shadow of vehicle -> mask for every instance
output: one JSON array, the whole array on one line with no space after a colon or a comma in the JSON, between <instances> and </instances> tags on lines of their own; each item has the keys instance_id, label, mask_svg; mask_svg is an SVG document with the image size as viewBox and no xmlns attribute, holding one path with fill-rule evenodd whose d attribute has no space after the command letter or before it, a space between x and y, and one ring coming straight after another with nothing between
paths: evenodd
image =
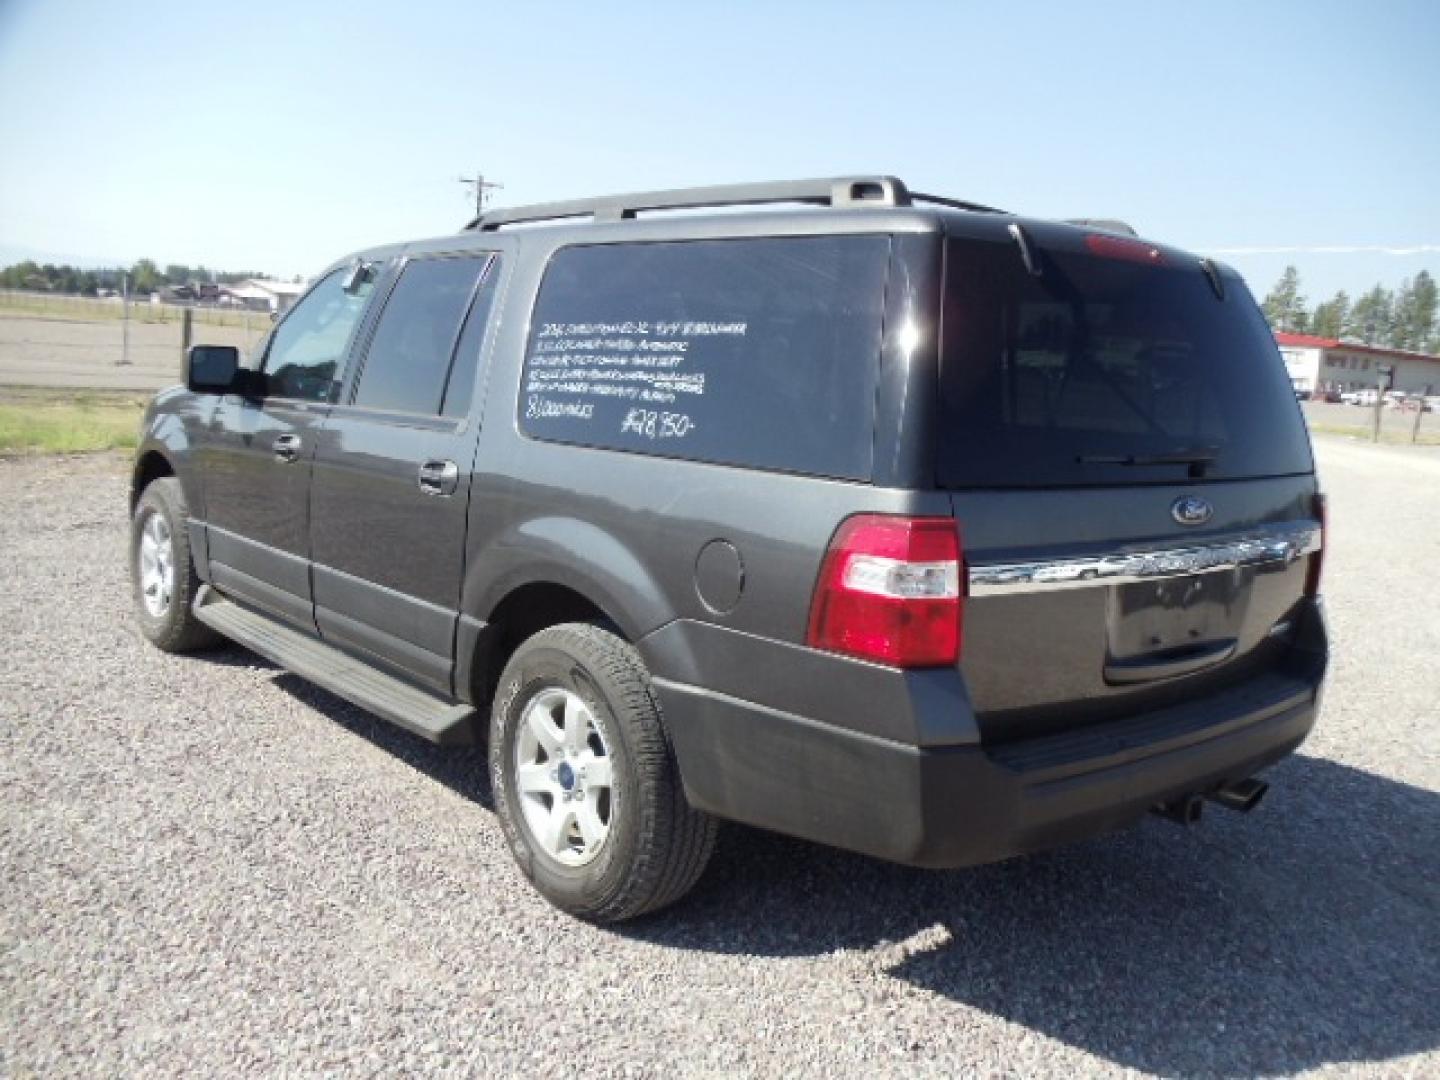
<instances>
[{"instance_id":1,"label":"shadow of vehicle","mask_svg":"<svg viewBox=\"0 0 1440 1080\"><path fill-rule=\"evenodd\" d=\"M869 951L879 974L1025 1027L1123 1066L1169 1075L1278 1074L1334 1063L1387 1060L1440 1045L1440 795L1320 758L1297 755L1267 773L1274 790L1249 818L1210 807L1200 826L1186 831L1155 819L1136 830L1009 862L954 872L920 871L740 827L725 830L711 868L690 899L658 915L616 928L622 935L665 947L761 957L819 957L840 950ZM442 750L283 671L275 683L337 723L489 810L492 806L483 747Z\"/></svg>"},{"instance_id":2,"label":"shadow of vehicle","mask_svg":"<svg viewBox=\"0 0 1440 1080\"><path fill-rule=\"evenodd\" d=\"M1440 795L1319 758L1297 756L1271 770L1272 795L1249 819L1211 807L1201 824L1187 833L1156 819L1133 831L1006 863L949 873L910 870L755 832L732 831L692 903L621 932L674 947L776 956L875 948L887 975L1127 1066L1166 1075L1275 1074L1336 1062L1382 1060L1440 1047Z\"/></svg>"}]
</instances>

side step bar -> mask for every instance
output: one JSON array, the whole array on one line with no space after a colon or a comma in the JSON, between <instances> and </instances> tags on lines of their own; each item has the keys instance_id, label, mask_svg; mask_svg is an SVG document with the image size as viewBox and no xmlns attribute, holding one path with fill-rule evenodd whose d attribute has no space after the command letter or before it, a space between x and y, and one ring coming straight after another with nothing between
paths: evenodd
<instances>
[{"instance_id":1,"label":"side step bar","mask_svg":"<svg viewBox=\"0 0 1440 1080\"><path fill-rule=\"evenodd\" d=\"M389 675L317 639L224 598L206 584L195 600L194 615L219 633L313 683L429 741L446 746L474 744L477 712L471 705L451 703Z\"/></svg>"}]
</instances>

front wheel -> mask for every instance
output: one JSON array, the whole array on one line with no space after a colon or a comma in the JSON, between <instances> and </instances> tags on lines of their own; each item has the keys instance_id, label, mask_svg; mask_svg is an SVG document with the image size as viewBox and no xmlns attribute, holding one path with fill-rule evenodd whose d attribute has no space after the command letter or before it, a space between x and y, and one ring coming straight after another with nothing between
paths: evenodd
<instances>
[{"instance_id":1,"label":"front wheel","mask_svg":"<svg viewBox=\"0 0 1440 1080\"><path fill-rule=\"evenodd\" d=\"M492 713L489 755L496 809L508 842L522 870L541 894L562 910L598 922L618 922L664 907L686 894L703 872L714 846L715 820L688 806L661 715L642 661L633 648L609 630L592 624L567 624L543 630L520 645L504 671Z\"/></svg>"},{"instance_id":2,"label":"front wheel","mask_svg":"<svg viewBox=\"0 0 1440 1080\"><path fill-rule=\"evenodd\" d=\"M147 486L136 505L131 528L131 567L136 619L145 638L166 652L186 652L218 644L221 638L194 617L190 607L201 584L194 569L186 528L188 513L181 485L172 477L157 479Z\"/></svg>"}]
</instances>

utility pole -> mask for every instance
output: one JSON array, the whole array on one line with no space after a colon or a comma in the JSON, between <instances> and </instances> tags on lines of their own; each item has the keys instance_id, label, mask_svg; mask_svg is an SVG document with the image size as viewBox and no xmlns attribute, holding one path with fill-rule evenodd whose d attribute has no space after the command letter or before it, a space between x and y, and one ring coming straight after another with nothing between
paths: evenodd
<instances>
[{"instance_id":1,"label":"utility pole","mask_svg":"<svg viewBox=\"0 0 1440 1080\"><path fill-rule=\"evenodd\" d=\"M461 176L457 178L462 184L473 185L475 197L475 214L477 218L483 215L484 208L489 198L489 191L503 189L503 184L486 180L483 174L477 170L476 174L472 177Z\"/></svg>"}]
</instances>

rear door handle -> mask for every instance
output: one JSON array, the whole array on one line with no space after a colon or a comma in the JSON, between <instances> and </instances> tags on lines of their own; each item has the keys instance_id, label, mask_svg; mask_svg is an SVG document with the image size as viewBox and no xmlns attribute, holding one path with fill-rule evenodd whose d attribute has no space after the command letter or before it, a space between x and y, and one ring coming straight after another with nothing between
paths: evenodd
<instances>
[{"instance_id":1,"label":"rear door handle","mask_svg":"<svg viewBox=\"0 0 1440 1080\"><path fill-rule=\"evenodd\" d=\"M276 438L272 446L276 459L286 463L292 463L298 459L302 444L301 438L294 434L282 434Z\"/></svg>"},{"instance_id":2,"label":"rear door handle","mask_svg":"<svg viewBox=\"0 0 1440 1080\"><path fill-rule=\"evenodd\" d=\"M429 460L419 466L418 484L422 493L439 496L450 496L457 490L459 474L457 463L449 460Z\"/></svg>"}]
</instances>

